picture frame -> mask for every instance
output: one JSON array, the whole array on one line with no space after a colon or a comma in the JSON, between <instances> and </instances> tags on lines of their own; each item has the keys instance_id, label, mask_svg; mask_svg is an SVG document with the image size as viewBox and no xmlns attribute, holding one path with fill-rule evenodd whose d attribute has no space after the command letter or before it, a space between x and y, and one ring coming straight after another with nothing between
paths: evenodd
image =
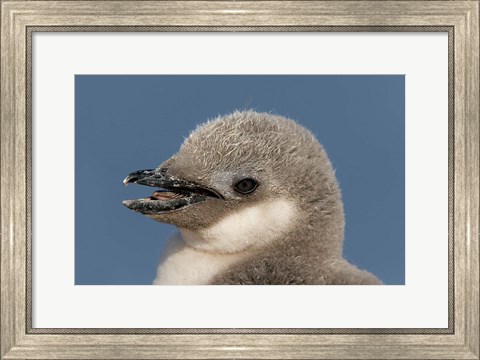
<instances>
[{"instance_id":1,"label":"picture frame","mask_svg":"<svg viewBox=\"0 0 480 360\"><path fill-rule=\"evenodd\" d=\"M435 359L480 358L479 341L479 43L479 1L245 1L237 2L203 1L2 1L1 36L1 159L1 306L0 315L1 337L0 359L100 359L231 358L292 358L325 359L330 358ZM312 31L349 32L447 32L449 37L449 108L451 140L449 144L449 327L444 329L170 329L88 328L37 329L32 327L32 147L31 141L32 91L32 34L37 31L61 32L190 31L240 32L245 31L267 32Z\"/></svg>"}]
</instances>

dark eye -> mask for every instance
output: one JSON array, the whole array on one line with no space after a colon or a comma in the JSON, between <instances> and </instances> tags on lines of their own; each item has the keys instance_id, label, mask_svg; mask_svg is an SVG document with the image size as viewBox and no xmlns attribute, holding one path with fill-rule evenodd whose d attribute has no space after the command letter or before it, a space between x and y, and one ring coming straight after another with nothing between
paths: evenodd
<instances>
[{"instance_id":1,"label":"dark eye","mask_svg":"<svg viewBox=\"0 0 480 360\"><path fill-rule=\"evenodd\" d=\"M252 192L256 189L257 185L257 183L255 180L248 178L238 181L235 185L235 189L239 192L243 194L247 194Z\"/></svg>"}]
</instances>

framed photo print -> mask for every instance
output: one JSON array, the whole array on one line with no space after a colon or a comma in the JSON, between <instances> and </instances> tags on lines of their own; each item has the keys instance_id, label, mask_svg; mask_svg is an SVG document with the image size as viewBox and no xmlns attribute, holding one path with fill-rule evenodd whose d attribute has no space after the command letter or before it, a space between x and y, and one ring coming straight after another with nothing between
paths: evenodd
<instances>
[{"instance_id":1,"label":"framed photo print","mask_svg":"<svg viewBox=\"0 0 480 360\"><path fill-rule=\"evenodd\" d=\"M1 326L0 359L334 358L479 359L479 2L475 1L2 1L1 36Z\"/></svg>"}]
</instances>

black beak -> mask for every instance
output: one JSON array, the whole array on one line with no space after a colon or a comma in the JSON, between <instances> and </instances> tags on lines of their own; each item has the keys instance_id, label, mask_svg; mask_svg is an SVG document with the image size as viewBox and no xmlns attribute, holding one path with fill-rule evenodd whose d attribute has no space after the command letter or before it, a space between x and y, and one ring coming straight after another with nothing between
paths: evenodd
<instances>
[{"instance_id":1,"label":"black beak","mask_svg":"<svg viewBox=\"0 0 480 360\"><path fill-rule=\"evenodd\" d=\"M154 214L179 209L191 204L201 202L211 198L223 199L221 195L212 190L195 183L169 175L167 175L168 169L164 168L141 170L130 173L122 182L126 185L133 183L153 187L160 188L156 193L165 194L162 196L154 196L147 198L135 200L126 200L122 203L132 210L145 214Z\"/></svg>"}]
</instances>

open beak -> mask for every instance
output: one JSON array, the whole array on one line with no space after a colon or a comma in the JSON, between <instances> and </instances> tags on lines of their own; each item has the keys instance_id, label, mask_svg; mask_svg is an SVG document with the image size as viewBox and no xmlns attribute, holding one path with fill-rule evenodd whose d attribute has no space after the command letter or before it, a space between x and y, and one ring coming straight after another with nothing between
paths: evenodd
<instances>
[{"instance_id":1,"label":"open beak","mask_svg":"<svg viewBox=\"0 0 480 360\"><path fill-rule=\"evenodd\" d=\"M207 188L187 180L168 175L166 167L157 169L141 170L130 173L122 182L127 185L131 183L158 188L150 197L140 199L123 201L123 204L131 210L145 214L152 214L171 211L183 208L189 205L213 199L222 199L222 196L213 190Z\"/></svg>"}]
</instances>

